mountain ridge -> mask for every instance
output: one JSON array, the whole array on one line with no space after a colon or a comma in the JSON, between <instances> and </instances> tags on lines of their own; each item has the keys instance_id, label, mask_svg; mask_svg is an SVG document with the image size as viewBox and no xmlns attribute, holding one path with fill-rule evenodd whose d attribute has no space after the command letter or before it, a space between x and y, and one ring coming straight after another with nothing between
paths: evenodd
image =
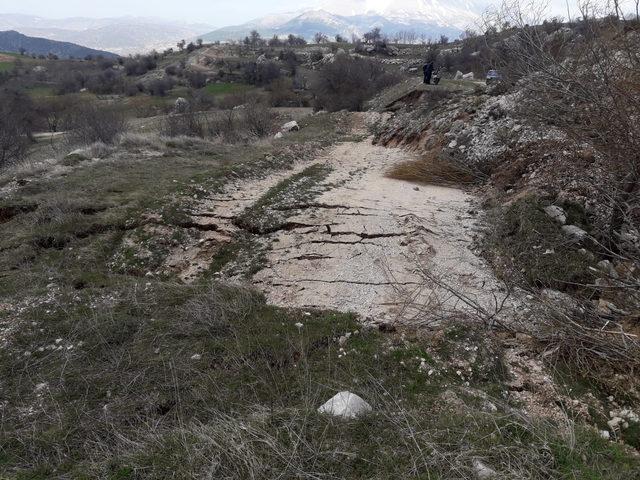
<instances>
[{"instance_id":1,"label":"mountain ridge","mask_svg":"<svg viewBox=\"0 0 640 480\"><path fill-rule=\"evenodd\" d=\"M413 31L418 35L423 35L430 38L436 38L441 35L452 36L459 36L464 30L462 24L456 25L441 20L439 16L432 17L408 14L402 15L382 15L371 12L363 14L345 16L336 14L320 9L310 9L304 11L282 14L282 22L272 21L272 15L267 22L265 17L258 18L240 25L224 27L213 31L201 36L205 41L216 41L239 40L245 37L251 30L256 30L264 37L270 37L275 35L281 37L292 34L310 39L318 32L333 36L338 34L349 37L353 34L359 36L376 27L381 28L385 34L391 35L401 31ZM474 13L469 18L476 18Z\"/></svg>"},{"instance_id":2,"label":"mountain ridge","mask_svg":"<svg viewBox=\"0 0 640 480\"><path fill-rule=\"evenodd\" d=\"M211 30L211 25L179 22L151 17L139 17L129 16L105 18L72 17L68 18L53 19L30 15L14 14L0 14L0 31L11 30L18 31L26 35L79 44L93 49L110 51L122 55L141 53L173 47L179 40L195 38L200 34Z\"/></svg>"},{"instance_id":3,"label":"mountain ridge","mask_svg":"<svg viewBox=\"0 0 640 480\"><path fill-rule=\"evenodd\" d=\"M24 49L25 53L33 55L47 55L52 54L62 58L82 58L89 56L117 57L117 55L111 52L89 48L84 46L69 42L64 42L38 37L31 37L14 30L0 31L0 51L15 53L19 53Z\"/></svg>"}]
</instances>

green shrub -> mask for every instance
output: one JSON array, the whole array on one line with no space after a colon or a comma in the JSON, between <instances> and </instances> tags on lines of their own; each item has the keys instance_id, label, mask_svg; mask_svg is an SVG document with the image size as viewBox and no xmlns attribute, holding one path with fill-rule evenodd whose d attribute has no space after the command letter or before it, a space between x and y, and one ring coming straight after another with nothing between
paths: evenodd
<instances>
[{"instance_id":1,"label":"green shrub","mask_svg":"<svg viewBox=\"0 0 640 480\"><path fill-rule=\"evenodd\" d=\"M398 76L387 72L380 63L371 60L338 55L332 63L328 63L320 70L312 88L316 98L316 108L331 111L337 111L345 109L355 111L363 110L365 102L377 93L399 81Z\"/></svg>"}]
</instances>

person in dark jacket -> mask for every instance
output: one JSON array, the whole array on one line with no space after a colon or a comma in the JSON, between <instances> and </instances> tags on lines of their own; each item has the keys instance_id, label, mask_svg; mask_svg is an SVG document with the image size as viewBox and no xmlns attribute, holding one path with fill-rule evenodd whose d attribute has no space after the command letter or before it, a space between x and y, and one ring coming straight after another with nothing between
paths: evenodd
<instances>
[{"instance_id":1,"label":"person in dark jacket","mask_svg":"<svg viewBox=\"0 0 640 480\"><path fill-rule=\"evenodd\" d=\"M430 84L431 82L431 78L433 73L434 65L432 61L429 62L423 66L424 82L426 84Z\"/></svg>"}]
</instances>

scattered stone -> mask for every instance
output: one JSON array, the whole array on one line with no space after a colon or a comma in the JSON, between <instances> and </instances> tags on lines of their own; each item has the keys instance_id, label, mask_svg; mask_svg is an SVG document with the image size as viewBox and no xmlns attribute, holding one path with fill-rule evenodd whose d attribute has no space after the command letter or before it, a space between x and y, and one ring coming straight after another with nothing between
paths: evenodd
<instances>
[{"instance_id":1,"label":"scattered stone","mask_svg":"<svg viewBox=\"0 0 640 480\"><path fill-rule=\"evenodd\" d=\"M596 264L597 268L604 272L608 275L613 278L617 278L618 274L615 269L612 263L608 260L602 260Z\"/></svg>"},{"instance_id":2,"label":"scattered stone","mask_svg":"<svg viewBox=\"0 0 640 480\"><path fill-rule=\"evenodd\" d=\"M606 439L604 440L609 440L611 437L610 432L606 430L600 430L599 435L600 433L601 438Z\"/></svg>"},{"instance_id":3,"label":"scattered stone","mask_svg":"<svg viewBox=\"0 0 640 480\"><path fill-rule=\"evenodd\" d=\"M463 412L466 408L465 402L452 390L448 389L441 393L439 397L440 402L447 405L447 407L451 408L459 412Z\"/></svg>"},{"instance_id":4,"label":"scattered stone","mask_svg":"<svg viewBox=\"0 0 640 480\"><path fill-rule=\"evenodd\" d=\"M40 392L48 388L48 383L46 382L42 382L44 383L39 383L35 385L34 392L36 393Z\"/></svg>"},{"instance_id":5,"label":"scattered stone","mask_svg":"<svg viewBox=\"0 0 640 480\"><path fill-rule=\"evenodd\" d=\"M188 101L184 98L182 97L178 97L180 98L177 98L174 104L174 112L177 113L184 113L188 110L190 105Z\"/></svg>"},{"instance_id":6,"label":"scattered stone","mask_svg":"<svg viewBox=\"0 0 640 480\"><path fill-rule=\"evenodd\" d=\"M485 412L492 413L496 413L498 410L497 406L493 403L487 400L486 399L482 406L482 408Z\"/></svg>"},{"instance_id":7,"label":"scattered stone","mask_svg":"<svg viewBox=\"0 0 640 480\"><path fill-rule=\"evenodd\" d=\"M565 211L560 207L556 205L550 205L544 208L545 213L551 218L558 223L563 225L566 223L567 217Z\"/></svg>"},{"instance_id":8,"label":"scattered stone","mask_svg":"<svg viewBox=\"0 0 640 480\"><path fill-rule=\"evenodd\" d=\"M281 131L284 132L298 131L301 129L300 128L298 124L295 120L289 122L285 124L281 127Z\"/></svg>"},{"instance_id":9,"label":"scattered stone","mask_svg":"<svg viewBox=\"0 0 640 480\"><path fill-rule=\"evenodd\" d=\"M608 425L612 432L613 431L617 431L619 428L621 423L623 423L623 419L619 417L614 417L606 423L608 424Z\"/></svg>"},{"instance_id":10,"label":"scattered stone","mask_svg":"<svg viewBox=\"0 0 640 480\"><path fill-rule=\"evenodd\" d=\"M66 155L65 159L68 161L75 161L79 162L85 160L89 158L86 151L83 149L76 149Z\"/></svg>"},{"instance_id":11,"label":"scattered stone","mask_svg":"<svg viewBox=\"0 0 640 480\"><path fill-rule=\"evenodd\" d=\"M584 248L580 248L578 251L578 252L586 257L590 260L595 260L595 257L592 252L589 251Z\"/></svg>"},{"instance_id":12,"label":"scattered stone","mask_svg":"<svg viewBox=\"0 0 640 480\"><path fill-rule=\"evenodd\" d=\"M604 315L609 315L612 313L617 313L618 309L613 303L602 298L601 297L598 301L597 310L599 314Z\"/></svg>"},{"instance_id":13,"label":"scattered stone","mask_svg":"<svg viewBox=\"0 0 640 480\"><path fill-rule=\"evenodd\" d=\"M191 360L192 360L196 361L201 359L202 357L202 355L200 354L195 354L191 356Z\"/></svg>"},{"instance_id":14,"label":"scattered stone","mask_svg":"<svg viewBox=\"0 0 640 480\"><path fill-rule=\"evenodd\" d=\"M335 55L331 53L329 53L324 55L320 62L322 64L329 64L334 62L335 60Z\"/></svg>"},{"instance_id":15,"label":"scattered stone","mask_svg":"<svg viewBox=\"0 0 640 480\"><path fill-rule=\"evenodd\" d=\"M371 411L372 407L367 402L357 395L348 391L342 391L337 394L320 407L318 408L318 412L344 418L351 419Z\"/></svg>"},{"instance_id":16,"label":"scattered stone","mask_svg":"<svg viewBox=\"0 0 640 480\"><path fill-rule=\"evenodd\" d=\"M474 80L474 73L472 72L468 72L470 73L464 74L462 75L462 79L465 80Z\"/></svg>"},{"instance_id":17,"label":"scattered stone","mask_svg":"<svg viewBox=\"0 0 640 480\"><path fill-rule=\"evenodd\" d=\"M489 467L480 460L475 458L472 463L476 478L482 480L492 479L497 477L497 472Z\"/></svg>"},{"instance_id":18,"label":"scattered stone","mask_svg":"<svg viewBox=\"0 0 640 480\"><path fill-rule=\"evenodd\" d=\"M586 231L577 226L573 225L562 225L562 231L574 242L578 243L584 240L588 235Z\"/></svg>"},{"instance_id":19,"label":"scattered stone","mask_svg":"<svg viewBox=\"0 0 640 480\"><path fill-rule=\"evenodd\" d=\"M463 73L460 71L456 71L456 73L454 77L454 80L459 80L463 79Z\"/></svg>"},{"instance_id":20,"label":"scattered stone","mask_svg":"<svg viewBox=\"0 0 640 480\"><path fill-rule=\"evenodd\" d=\"M279 133L276 133L274 137L275 139L279 139L283 138L283 133L281 132L277 132Z\"/></svg>"}]
</instances>

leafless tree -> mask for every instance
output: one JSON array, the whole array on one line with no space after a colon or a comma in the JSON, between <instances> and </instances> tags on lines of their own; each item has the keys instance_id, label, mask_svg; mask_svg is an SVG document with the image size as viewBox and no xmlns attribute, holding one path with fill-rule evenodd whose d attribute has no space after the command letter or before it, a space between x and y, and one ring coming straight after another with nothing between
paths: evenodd
<instances>
[{"instance_id":1,"label":"leafless tree","mask_svg":"<svg viewBox=\"0 0 640 480\"><path fill-rule=\"evenodd\" d=\"M329 40L326 34L325 34L321 32L317 32L314 36L314 42L317 44L327 43Z\"/></svg>"},{"instance_id":2,"label":"leafless tree","mask_svg":"<svg viewBox=\"0 0 640 480\"><path fill-rule=\"evenodd\" d=\"M640 35L617 17L619 6L616 1L608 10L588 0L579 2L581 17L573 29L565 27L549 34L540 26L544 11L529 2L525 7L519 0L505 2L497 14L491 16L491 25L503 27L502 40L494 46L495 62L510 81L520 83L520 112L531 121L544 125L552 125L566 135L568 141L577 146L590 145L596 155L604 161L607 171L616 179L611 189L610 217L607 232L602 232L605 243L612 252L617 252L631 201L638 195L640 172L640 108Z\"/></svg>"},{"instance_id":3,"label":"leafless tree","mask_svg":"<svg viewBox=\"0 0 640 480\"><path fill-rule=\"evenodd\" d=\"M68 112L64 122L64 126L68 131L67 138L70 143L88 145L98 141L107 144L114 143L119 135L127 131L128 126L128 122L122 110L114 106L101 106L94 103L85 103L77 106Z\"/></svg>"}]
</instances>

